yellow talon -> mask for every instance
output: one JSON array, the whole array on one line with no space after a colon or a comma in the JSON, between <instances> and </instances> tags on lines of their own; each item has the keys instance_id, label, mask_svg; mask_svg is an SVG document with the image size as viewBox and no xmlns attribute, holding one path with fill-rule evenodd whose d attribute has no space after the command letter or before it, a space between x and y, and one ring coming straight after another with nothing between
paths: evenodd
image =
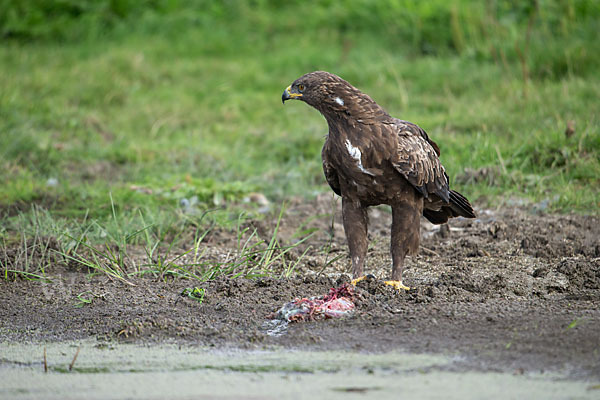
<instances>
[{"instance_id":1,"label":"yellow talon","mask_svg":"<svg viewBox=\"0 0 600 400\"><path fill-rule=\"evenodd\" d=\"M388 281L383 282L387 285L391 286L400 291L401 289L406 290L410 290L410 288L406 286L401 282L403 281L395 281L392 280Z\"/></svg>"},{"instance_id":2,"label":"yellow talon","mask_svg":"<svg viewBox=\"0 0 600 400\"><path fill-rule=\"evenodd\" d=\"M350 281L351 285L356 286L360 281L364 280L367 276L366 275L355 279L354 278L351 282Z\"/></svg>"}]
</instances>

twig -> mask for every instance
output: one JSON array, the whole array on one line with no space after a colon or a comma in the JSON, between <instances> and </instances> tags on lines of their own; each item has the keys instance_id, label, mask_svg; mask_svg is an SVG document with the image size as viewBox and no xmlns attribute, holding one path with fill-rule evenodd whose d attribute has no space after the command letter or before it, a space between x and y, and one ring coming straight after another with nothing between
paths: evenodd
<instances>
[{"instance_id":1,"label":"twig","mask_svg":"<svg viewBox=\"0 0 600 400\"><path fill-rule=\"evenodd\" d=\"M69 366L69 371L71 371L74 365L80 350L80 346L78 346L78 347L72 361Z\"/></svg>"},{"instance_id":2,"label":"twig","mask_svg":"<svg viewBox=\"0 0 600 400\"><path fill-rule=\"evenodd\" d=\"M529 69L527 63L527 58L529 55L529 47L531 36L532 29L537 15L539 6L537 0L533 0L533 9L530 13L527 27L525 35L525 42L523 51L519 48L518 41L515 41L515 49L520 61L522 73L523 85L523 97L526 98L527 96L527 85L529 81Z\"/></svg>"},{"instance_id":3,"label":"twig","mask_svg":"<svg viewBox=\"0 0 600 400\"><path fill-rule=\"evenodd\" d=\"M44 371L46 373L48 372L47 363L46 347L44 347L43 352Z\"/></svg>"},{"instance_id":4,"label":"twig","mask_svg":"<svg viewBox=\"0 0 600 400\"><path fill-rule=\"evenodd\" d=\"M426 252L430 254L434 255L438 257L440 257L440 255L436 252L432 250L425 247L421 246L421 250L422 249Z\"/></svg>"}]
</instances>

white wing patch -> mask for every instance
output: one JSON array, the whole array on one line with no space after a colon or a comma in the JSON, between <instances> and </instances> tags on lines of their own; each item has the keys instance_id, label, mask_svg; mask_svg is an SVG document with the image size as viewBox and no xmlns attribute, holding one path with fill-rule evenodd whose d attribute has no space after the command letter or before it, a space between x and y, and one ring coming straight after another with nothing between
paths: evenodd
<instances>
[{"instance_id":1,"label":"white wing patch","mask_svg":"<svg viewBox=\"0 0 600 400\"><path fill-rule=\"evenodd\" d=\"M364 173L368 174L369 175L373 176L375 175L363 167L361 158L362 154L359 148L352 145L348 138L345 143L349 154L352 158L356 160L358 168Z\"/></svg>"},{"instance_id":2,"label":"white wing patch","mask_svg":"<svg viewBox=\"0 0 600 400\"><path fill-rule=\"evenodd\" d=\"M343 107L344 103L343 99L339 98L341 97L335 97L334 101L340 105L342 105Z\"/></svg>"}]
</instances>

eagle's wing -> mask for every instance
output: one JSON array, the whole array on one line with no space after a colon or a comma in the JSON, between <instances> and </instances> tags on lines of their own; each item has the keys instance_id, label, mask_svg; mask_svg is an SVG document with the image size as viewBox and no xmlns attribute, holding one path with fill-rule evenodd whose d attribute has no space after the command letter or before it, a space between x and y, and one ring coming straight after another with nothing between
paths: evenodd
<instances>
[{"instance_id":1,"label":"eagle's wing","mask_svg":"<svg viewBox=\"0 0 600 400\"><path fill-rule=\"evenodd\" d=\"M322 161L324 173L326 179L329 185L334 192L339 196L341 196L341 193L339 179L337 172L333 167L329 160L330 145L328 137L322 149Z\"/></svg>"},{"instance_id":2,"label":"eagle's wing","mask_svg":"<svg viewBox=\"0 0 600 400\"><path fill-rule=\"evenodd\" d=\"M394 119L394 123L387 126L394 129L397 139L397 150L392 155L391 161L396 170L404 176L408 181L414 187L426 198L431 194L435 194L447 204L449 201L449 189L448 178L445 171L439 159L439 148L427 135L424 130L412 123L405 121Z\"/></svg>"}]
</instances>

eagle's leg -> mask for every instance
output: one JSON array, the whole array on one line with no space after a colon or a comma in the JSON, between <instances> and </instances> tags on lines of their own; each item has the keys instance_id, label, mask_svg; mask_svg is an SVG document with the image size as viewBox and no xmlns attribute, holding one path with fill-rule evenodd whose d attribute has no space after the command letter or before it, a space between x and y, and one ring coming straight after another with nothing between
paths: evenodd
<instances>
[{"instance_id":1,"label":"eagle's leg","mask_svg":"<svg viewBox=\"0 0 600 400\"><path fill-rule=\"evenodd\" d=\"M413 202L402 201L392 205L391 253L392 257L392 276L390 281L386 281L385 283L392 286L397 289L409 290L410 288L406 286L402 283L402 275L405 257L409 253L414 253L418 250L420 235L420 211L418 205Z\"/></svg>"},{"instance_id":2,"label":"eagle's leg","mask_svg":"<svg viewBox=\"0 0 600 400\"><path fill-rule=\"evenodd\" d=\"M352 263L353 278L352 285L364 278L363 273L368 244L367 234L368 232L368 217L366 208L361 205L359 201L355 201L343 196L342 203L343 224L349 248L350 255Z\"/></svg>"}]
</instances>

